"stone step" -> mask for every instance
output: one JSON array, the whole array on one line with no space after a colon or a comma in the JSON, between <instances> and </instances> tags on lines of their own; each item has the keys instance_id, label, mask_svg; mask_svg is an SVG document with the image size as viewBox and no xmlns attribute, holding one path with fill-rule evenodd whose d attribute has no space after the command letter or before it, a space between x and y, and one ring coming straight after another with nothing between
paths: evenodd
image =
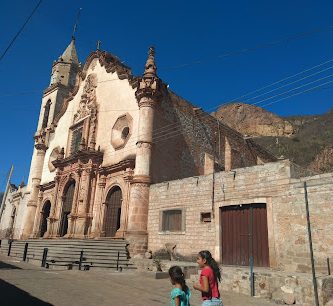
<instances>
[{"instance_id":1,"label":"stone step","mask_svg":"<svg viewBox=\"0 0 333 306\"><path fill-rule=\"evenodd\" d=\"M76 251L80 252L82 250L86 252L97 252L101 254L107 254L121 252L127 253L125 248L118 247L114 248L98 248L88 247L90 248L84 247L76 247L72 246L62 247L47 246L46 248L59 251ZM41 247L31 246L29 244L28 251L36 251L40 250L43 251L45 247ZM18 248L12 247L11 250L24 250L24 248Z\"/></svg>"},{"instance_id":2,"label":"stone step","mask_svg":"<svg viewBox=\"0 0 333 306\"><path fill-rule=\"evenodd\" d=\"M118 256L118 252L119 252L119 258L124 259L122 258L128 259L127 253L124 251L110 251L101 253L94 251L90 250L92 251L84 251L82 255L86 258L95 258L96 260L103 259L109 260L110 259L116 259ZM79 258L81 253L81 250L58 250L50 249L48 252L48 256L57 256L64 255L72 257ZM42 258L43 254L43 249L37 250L29 250L28 248L27 256L31 258ZM16 251L18 250L11 250L10 256L11 255L12 256L23 257L24 250Z\"/></svg>"},{"instance_id":3,"label":"stone step","mask_svg":"<svg viewBox=\"0 0 333 306\"><path fill-rule=\"evenodd\" d=\"M78 264L81 252L83 249L83 260L82 265L88 264L90 267L109 268L116 268L118 261L118 266L125 268L135 269L134 263L129 262L126 246L128 245L127 241L120 239L86 240L71 239L33 239L29 240L15 240L12 242L10 256L13 257L23 258L23 255L26 243L28 242L27 261L37 264L40 264L43 256L44 248L48 248L47 263L53 266L65 267L74 263ZM8 255L9 245L7 240L3 240L1 244L0 252Z\"/></svg>"},{"instance_id":4,"label":"stone step","mask_svg":"<svg viewBox=\"0 0 333 306\"><path fill-rule=\"evenodd\" d=\"M71 263L80 261L79 260L79 258L74 258L70 256L48 256L47 259L47 261L49 261L53 260L57 262L65 261ZM84 258L85 263L86 262L90 262L102 264L112 264L117 262L117 258L113 259L103 259L95 260L92 258ZM124 258L120 258L118 262L121 263L125 264L128 263L128 260Z\"/></svg>"},{"instance_id":5,"label":"stone step","mask_svg":"<svg viewBox=\"0 0 333 306\"><path fill-rule=\"evenodd\" d=\"M30 244L39 245L54 245L58 244L65 245L87 245L102 246L117 245L126 246L128 243L124 240L120 239L116 240L95 240L89 239L85 240L63 239L31 239L29 240L15 240L14 239L13 244L18 245L25 245L26 242ZM1 245L5 245L8 244L8 240L2 240Z\"/></svg>"}]
</instances>

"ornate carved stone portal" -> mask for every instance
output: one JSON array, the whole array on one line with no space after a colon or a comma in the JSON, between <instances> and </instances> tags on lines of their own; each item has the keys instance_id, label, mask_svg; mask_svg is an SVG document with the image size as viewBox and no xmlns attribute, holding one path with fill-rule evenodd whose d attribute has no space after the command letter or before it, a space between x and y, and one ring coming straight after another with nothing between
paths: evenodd
<instances>
[{"instance_id":1,"label":"ornate carved stone portal","mask_svg":"<svg viewBox=\"0 0 333 306\"><path fill-rule=\"evenodd\" d=\"M87 237L90 230L91 230L92 208L94 201L94 195L98 174L98 170L103 160L103 153L95 150L81 150L66 158L61 158L54 161L53 164L57 169L55 192L55 199L54 206L50 213L51 226L52 231L50 237L81 238Z\"/></svg>"}]
</instances>

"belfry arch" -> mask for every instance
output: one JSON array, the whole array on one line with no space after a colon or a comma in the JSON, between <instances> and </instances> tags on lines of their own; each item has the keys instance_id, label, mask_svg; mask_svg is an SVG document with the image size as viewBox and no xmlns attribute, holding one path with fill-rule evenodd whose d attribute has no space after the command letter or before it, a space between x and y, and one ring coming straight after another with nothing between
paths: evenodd
<instances>
[{"instance_id":1,"label":"belfry arch","mask_svg":"<svg viewBox=\"0 0 333 306\"><path fill-rule=\"evenodd\" d=\"M106 200L106 204L104 220L104 227L105 237L113 237L115 236L118 229L120 228L121 224L121 217L122 195L122 191L120 187L118 186L114 186L114 187L110 189L107 195Z\"/></svg>"}]
</instances>

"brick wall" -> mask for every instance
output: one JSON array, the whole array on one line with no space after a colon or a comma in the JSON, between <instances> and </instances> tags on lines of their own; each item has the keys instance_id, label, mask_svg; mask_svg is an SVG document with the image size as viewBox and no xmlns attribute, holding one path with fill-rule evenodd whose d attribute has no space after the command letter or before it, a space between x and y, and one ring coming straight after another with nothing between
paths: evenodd
<instances>
[{"instance_id":1,"label":"brick wall","mask_svg":"<svg viewBox=\"0 0 333 306\"><path fill-rule=\"evenodd\" d=\"M332 174L328 174L309 177L297 178L297 169L288 160L245 168L235 169L234 171L214 173L214 201L212 200L213 180L213 175L194 177L151 185L148 228L149 236L149 249L155 252L164 248L166 243L177 243L176 252L184 256L189 256L203 249L210 249L217 259L221 259L220 249L220 228L219 211L220 207L231 205L258 203L267 203L267 215L270 261L271 267L279 268L286 271L308 272L310 268L310 261L303 181L308 183L308 193L315 259L318 272L326 272L326 258L330 257L333 261L333 240L332 236L333 225L330 221L333 216L333 179ZM160 214L164 209L179 208L185 211L185 228L183 232L177 233L164 233L160 231ZM201 222L199 214L203 212L211 212L215 216L210 224Z\"/></svg>"}]
</instances>

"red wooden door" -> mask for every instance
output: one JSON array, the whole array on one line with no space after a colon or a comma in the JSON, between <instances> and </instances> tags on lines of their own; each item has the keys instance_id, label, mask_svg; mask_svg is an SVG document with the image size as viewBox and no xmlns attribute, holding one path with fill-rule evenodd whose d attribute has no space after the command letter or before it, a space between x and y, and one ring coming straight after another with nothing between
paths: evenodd
<instances>
[{"instance_id":1,"label":"red wooden door","mask_svg":"<svg viewBox=\"0 0 333 306\"><path fill-rule=\"evenodd\" d=\"M250 256L253 256L255 266L269 266L269 257L268 238L267 219L266 204L249 204L245 205L239 205L229 206L221 208L222 253L222 263L228 265L234 265L245 266L249 265Z\"/></svg>"}]
</instances>

